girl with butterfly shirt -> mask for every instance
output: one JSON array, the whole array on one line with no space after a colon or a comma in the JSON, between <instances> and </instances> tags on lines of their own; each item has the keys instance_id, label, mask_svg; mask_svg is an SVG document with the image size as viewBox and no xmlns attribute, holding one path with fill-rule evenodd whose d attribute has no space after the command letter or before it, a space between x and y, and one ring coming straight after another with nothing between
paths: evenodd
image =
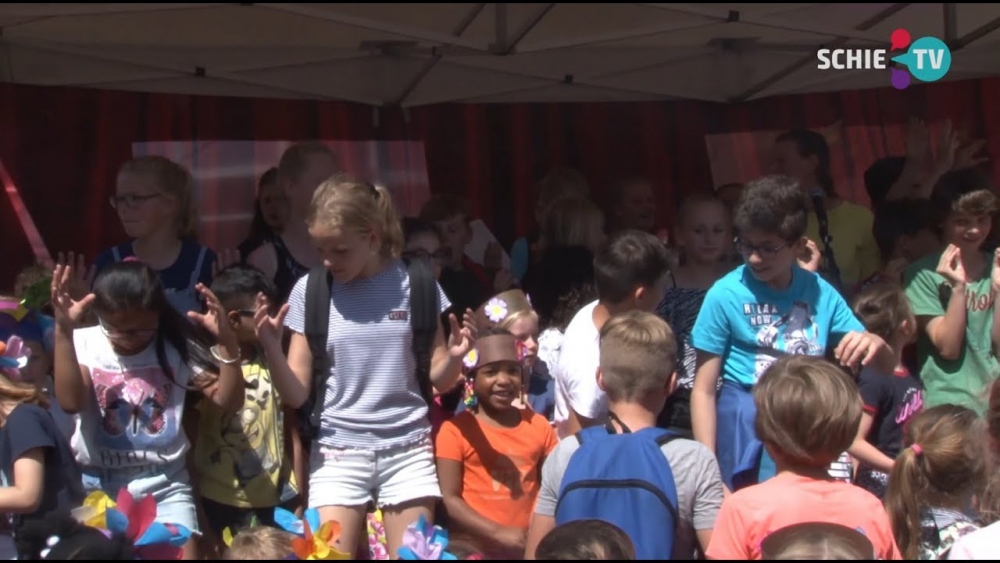
<instances>
[{"instance_id":1,"label":"girl with butterfly shirt","mask_svg":"<svg viewBox=\"0 0 1000 563\"><path fill-rule=\"evenodd\" d=\"M73 277L72 266L57 266L52 281L52 301L56 322L55 355L55 392L64 411L80 414L72 446L83 473L84 488L115 494L124 486L136 498L152 494L158 502L157 522L180 525L198 534L197 511L184 458L189 445L181 420L187 394L195 390L225 410L235 411L245 403L238 340L226 320L226 312L215 295L201 283L196 289L207 304L208 313L188 313L188 323L167 300L159 274L141 261L111 264L95 278L93 293L76 302L67 289ZM73 330L89 307L97 314L98 326ZM187 558L196 555L193 541L184 548Z\"/></svg>"}]
</instances>

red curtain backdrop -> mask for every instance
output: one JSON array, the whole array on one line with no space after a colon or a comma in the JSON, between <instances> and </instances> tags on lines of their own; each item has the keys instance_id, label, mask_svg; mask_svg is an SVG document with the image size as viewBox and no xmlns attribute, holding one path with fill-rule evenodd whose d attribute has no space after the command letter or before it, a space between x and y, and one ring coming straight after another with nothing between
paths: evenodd
<instances>
[{"instance_id":1,"label":"red curtain backdrop","mask_svg":"<svg viewBox=\"0 0 1000 563\"><path fill-rule=\"evenodd\" d=\"M532 184L554 163L581 168L599 195L618 176L638 174L652 178L658 187L659 221L668 226L683 195L714 186L705 135L799 127L824 128L839 121L853 137L845 140L855 167L862 169L882 155L902 152L901 130L887 136L880 127L855 127L906 123L911 115L933 122L948 118L975 137L989 139L988 154L1000 155L1000 106L987 101L1000 99L1000 78L914 86L902 92L890 89L797 95L731 105L697 102L480 105L441 105L400 110L382 109L376 123L372 108L349 103L224 98L10 85L0 85L0 156L51 252L74 250L92 257L100 250L124 238L108 200L119 164L131 157L131 144L136 141L237 140L374 140L410 139L423 141L432 191L465 195L473 213L484 220L505 243L531 229ZM8 267L0 271L0 288L9 286L17 268L34 260L8 197L0 197L0 224ZM734 159L744 180L757 172L760 163ZM757 155L759 147L746 147L733 152ZM1000 163L990 161L994 177L1000 176ZM847 197L864 202L862 193L843 193Z\"/></svg>"}]
</instances>

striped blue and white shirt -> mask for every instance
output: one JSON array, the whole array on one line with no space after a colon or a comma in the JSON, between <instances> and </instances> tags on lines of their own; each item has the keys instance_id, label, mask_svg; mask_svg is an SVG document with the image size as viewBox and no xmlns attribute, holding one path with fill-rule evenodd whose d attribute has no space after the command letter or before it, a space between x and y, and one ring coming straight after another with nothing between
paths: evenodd
<instances>
[{"instance_id":1,"label":"striped blue and white shirt","mask_svg":"<svg viewBox=\"0 0 1000 563\"><path fill-rule=\"evenodd\" d=\"M403 261L395 260L385 270L370 278L354 280L346 284L334 282L332 287L327 349L335 361L326 391L318 441L329 447L381 450L407 445L428 436L430 432L426 403L421 394L416 376L416 360L412 351L412 328L410 318L410 292L408 271ZM289 310L285 322L288 329L304 335L305 327L305 300L307 275L295 284L289 298ZM438 310L443 313L451 304L438 285Z\"/></svg>"}]
</instances>

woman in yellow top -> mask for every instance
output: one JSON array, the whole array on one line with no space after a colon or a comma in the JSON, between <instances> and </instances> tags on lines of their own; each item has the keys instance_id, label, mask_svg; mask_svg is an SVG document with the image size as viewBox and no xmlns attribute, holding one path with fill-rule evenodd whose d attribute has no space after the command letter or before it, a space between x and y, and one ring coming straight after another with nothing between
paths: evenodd
<instances>
[{"instance_id":1,"label":"woman in yellow top","mask_svg":"<svg viewBox=\"0 0 1000 563\"><path fill-rule=\"evenodd\" d=\"M825 139L819 132L797 129L779 135L775 143L773 166L775 172L797 179L810 200L811 208L806 236L814 241L823 257L820 273L843 293L853 291L860 282L880 268L878 249L872 235L873 213L865 207L842 199L835 190L830 171L830 149Z\"/></svg>"}]
</instances>

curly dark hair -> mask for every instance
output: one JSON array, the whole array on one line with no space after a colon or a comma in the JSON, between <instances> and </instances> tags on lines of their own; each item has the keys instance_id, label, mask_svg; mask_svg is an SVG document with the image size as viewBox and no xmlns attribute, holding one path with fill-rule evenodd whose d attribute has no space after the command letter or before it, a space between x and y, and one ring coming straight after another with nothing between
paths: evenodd
<instances>
[{"instance_id":1,"label":"curly dark hair","mask_svg":"<svg viewBox=\"0 0 1000 563\"><path fill-rule=\"evenodd\" d=\"M754 230L777 235L790 242L799 240L806 233L809 209L808 201L796 180L782 175L771 175L749 182L743 192L734 212L734 226L737 232L742 233Z\"/></svg>"}]
</instances>

